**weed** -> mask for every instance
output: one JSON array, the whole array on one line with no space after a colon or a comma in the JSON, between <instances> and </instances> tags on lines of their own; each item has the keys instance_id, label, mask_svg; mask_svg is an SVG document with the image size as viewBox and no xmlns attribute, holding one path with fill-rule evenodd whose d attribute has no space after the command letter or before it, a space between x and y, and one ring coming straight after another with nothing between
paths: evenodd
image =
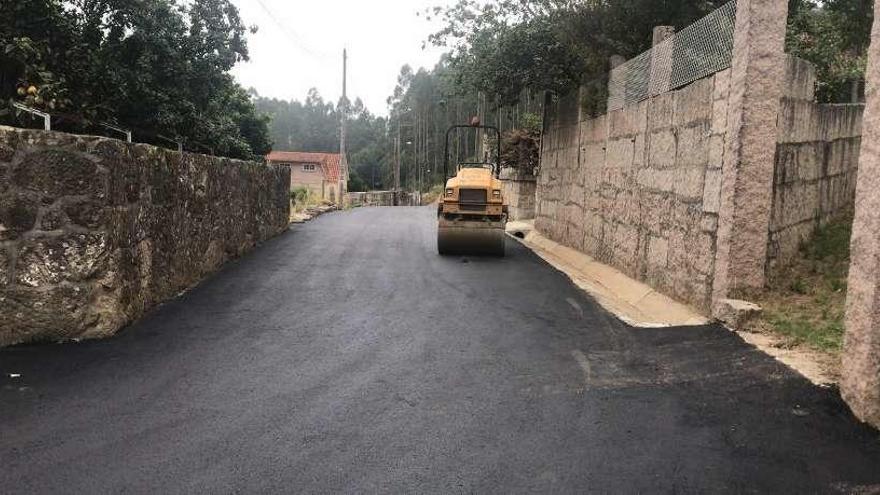
<instances>
[{"instance_id":1,"label":"weed","mask_svg":"<svg viewBox=\"0 0 880 495\"><path fill-rule=\"evenodd\" d=\"M297 204L304 204L308 201L311 196L311 192L310 189L304 186L297 186L291 189L290 194L291 199Z\"/></svg>"},{"instance_id":2,"label":"weed","mask_svg":"<svg viewBox=\"0 0 880 495\"><path fill-rule=\"evenodd\" d=\"M849 214L837 221L833 221L818 230L810 241L803 246L802 250L808 259L829 262L835 262L849 259L849 245L851 237L852 218Z\"/></svg>"},{"instance_id":3,"label":"weed","mask_svg":"<svg viewBox=\"0 0 880 495\"><path fill-rule=\"evenodd\" d=\"M844 333L843 315L830 311L826 311L827 317L820 316L815 318L810 315L800 313L796 310L793 311L771 311L765 317L773 330L786 337L790 345L807 345L812 348L827 352L836 352L840 350Z\"/></svg>"},{"instance_id":4,"label":"weed","mask_svg":"<svg viewBox=\"0 0 880 495\"><path fill-rule=\"evenodd\" d=\"M803 345L829 353L837 353L841 350L844 331L845 305L852 216L845 215L830 222L818 230L810 240L801 246L799 257L786 266L780 267L771 274L769 287L756 298L765 311L761 319L763 326L785 337L787 345L796 346Z\"/></svg>"},{"instance_id":5,"label":"weed","mask_svg":"<svg viewBox=\"0 0 880 495\"><path fill-rule=\"evenodd\" d=\"M438 184L431 187L428 191L423 194L422 199L422 204L430 204L436 202L441 196L444 190L444 184Z\"/></svg>"}]
</instances>

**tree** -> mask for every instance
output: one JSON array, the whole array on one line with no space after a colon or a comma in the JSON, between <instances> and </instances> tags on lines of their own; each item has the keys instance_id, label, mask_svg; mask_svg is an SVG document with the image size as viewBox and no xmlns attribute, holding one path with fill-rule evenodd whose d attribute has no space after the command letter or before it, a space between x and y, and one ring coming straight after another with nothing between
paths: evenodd
<instances>
[{"instance_id":1,"label":"tree","mask_svg":"<svg viewBox=\"0 0 880 495\"><path fill-rule=\"evenodd\" d=\"M586 82L606 80L611 55L634 56L650 47L652 28L657 25L672 25L681 29L723 4L728 0L627 0L578 2L571 0L494 0L487 2L463 0L451 7L433 10L445 21L445 27L430 37L432 43L451 48L451 64L457 73L457 82L464 87L491 95L500 104L514 104L526 90L565 93Z\"/></svg>"},{"instance_id":2,"label":"tree","mask_svg":"<svg viewBox=\"0 0 880 495\"><path fill-rule=\"evenodd\" d=\"M821 4L810 0L791 0L790 13L786 45L787 51L811 62L817 67L817 97L820 102L851 102L854 84L864 80L867 49L870 42L870 33L873 17L873 0L829 0Z\"/></svg>"},{"instance_id":3,"label":"tree","mask_svg":"<svg viewBox=\"0 0 880 495\"><path fill-rule=\"evenodd\" d=\"M267 122L257 115L248 95L227 73L236 63L247 59L246 31L234 5L228 0L20 0L3 2L0 24L0 95L5 99L20 99L30 105L53 112L58 128L75 131L92 131L98 122L113 122L132 129L139 140L155 141L161 133L182 139L190 149L212 148L217 154L245 158L263 154L269 148ZM32 85L35 94L26 94Z\"/></svg>"},{"instance_id":4,"label":"tree","mask_svg":"<svg viewBox=\"0 0 880 495\"><path fill-rule=\"evenodd\" d=\"M604 101L609 57L615 54L630 58L650 48L652 27L659 25L671 25L680 30L724 4L729 0L491 0L487 1L461 0L450 7L432 9L427 15L443 19L444 27L429 38L433 44L450 47L450 64L456 73L456 81L462 88L491 95L500 105L515 102L525 89L566 93L583 84L593 89L595 104ZM873 0L789 0L790 19L787 46L788 51L817 64L819 79L818 95L821 101L838 101L849 96L853 80L862 79L873 14ZM597 104L590 107L602 112L602 106Z\"/></svg>"}]
</instances>

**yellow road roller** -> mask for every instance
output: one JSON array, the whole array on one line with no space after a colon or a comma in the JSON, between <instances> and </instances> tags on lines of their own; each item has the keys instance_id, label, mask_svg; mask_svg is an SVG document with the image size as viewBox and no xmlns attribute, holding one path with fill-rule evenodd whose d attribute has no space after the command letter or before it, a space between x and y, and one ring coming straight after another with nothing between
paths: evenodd
<instances>
[{"instance_id":1,"label":"yellow road roller","mask_svg":"<svg viewBox=\"0 0 880 495\"><path fill-rule=\"evenodd\" d=\"M437 240L438 252L442 255L478 255L505 256L505 230L508 214L508 208L504 200L501 183L499 179L501 138L498 128L491 126L483 126L475 119L472 125L456 125L449 128L446 134L444 165L444 176L447 180L443 195L438 204L438 229ZM450 137L457 132L474 129L494 134L497 151L493 161L458 162L453 170L449 165L449 153Z\"/></svg>"}]
</instances>

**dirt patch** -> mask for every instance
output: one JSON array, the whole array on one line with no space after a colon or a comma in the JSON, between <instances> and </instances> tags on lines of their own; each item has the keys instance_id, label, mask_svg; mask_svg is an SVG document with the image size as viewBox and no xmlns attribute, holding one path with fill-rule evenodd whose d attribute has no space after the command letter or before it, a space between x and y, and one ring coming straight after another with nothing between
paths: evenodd
<instances>
[{"instance_id":1,"label":"dirt patch","mask_svg":"<svg viewBox=\"0 0 880 495\"><path fill-rule=\"evenodd\" d=\"M822 351L818 351L807 346L800 345L794 346L784 337L769 329L760 331L756 328L752 331L743 331L737 332L743 340L775 358L784 364L797 371L813 383L819 385L829 385L839 383L840 361L839 355Z\"/></svg>"},{"instance_id":2,"label":"dirt patch","mask_svg":"<svg viewBox=\"0 0 880 495\"><path fill-rule=\"evenodd\" d=\"M337 210L337 207L333 205L321 205L317 206L313 206L300 210L302 211L291 210L290 223L303 223L323 214L328 212Z\"/></svg>"}]
</instances>

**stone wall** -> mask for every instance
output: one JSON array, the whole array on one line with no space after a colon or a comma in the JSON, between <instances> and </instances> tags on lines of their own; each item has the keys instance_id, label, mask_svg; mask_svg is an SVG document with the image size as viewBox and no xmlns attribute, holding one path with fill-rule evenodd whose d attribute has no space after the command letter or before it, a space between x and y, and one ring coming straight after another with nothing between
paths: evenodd
<instances>
[{"instance_id":1,"label":"stone wall","mask_svg":"<svg viewBox=\"0 0 880 495\"><path fill-rule=\"evenodd\" d=\"M289 211L289 168L188 153L179 153L147 145L129 144L112 139L0 127L0 345L108 336L142 315L150 308L192 286L226 262L250 250L254 245L287 229Z\"/></svg>"},{"instance_id":2,"label":"stone wall","mask_svg":"<svg viewBox=\"0 0 880 495\"><path fill-rule=\"evenodd\" d=\"M723 71L677 90L663 94L596 118L580 119L577 98L562 99L550 108L544 140L538 184L536 227L551 239L587 253L600 261L611 265L669 295L708 310L711 300L722 164L727 118L729 71Z\"/></svg>"},{"instance_id":3,"label":"stone wall","mask_svg":"<svg viewBox=\"0 0 880 495\"><path fill-rule=\"evenodd\" d=\"M353 207L370 206L394 206L395 194L393 191L369 191L367 192L350 192L346 193L346 204ZM397 206L419 206L419 195L414 191L399 191L397 194Z\"/></svg>"},{"instance_id":4,"label":"stone wall","mask_svg":"<svg viewBox=\"0 0 880 495\"><path fill-rule=\"evenodd\" d=\"M367 206L393 206L393 191L369 191L365 192L348 192L346 195L347 204L354 207Z\"/></svg>"},{"instance_id":5,"label":"stone wall","mask_svg":"<svg viewBox=\"0 0 880 495\"><path fill-rule=\"evenodd\" d=\"M788 262L797 255L799 246L810 237L822 223L851 207L854 200L862 126L863 104L840 105L820 104L814 103L815 70L810 63L788 56L787 83L778 118L772 213L768 243L768 268Z\"/></svg>"},{"instance_id":6,"label":"stone wall","mask_svg":"<svg viewBox=\"0 0 880 495\"><path fill-rule=\"evenodd\" d=\"M514 169L506 169L502 170L500 178L502 183L503 196L508 205L509 220L518 220L535 219L535 214L537 179L534 174L521 172Z\"/></svg>"}]
</instances>

